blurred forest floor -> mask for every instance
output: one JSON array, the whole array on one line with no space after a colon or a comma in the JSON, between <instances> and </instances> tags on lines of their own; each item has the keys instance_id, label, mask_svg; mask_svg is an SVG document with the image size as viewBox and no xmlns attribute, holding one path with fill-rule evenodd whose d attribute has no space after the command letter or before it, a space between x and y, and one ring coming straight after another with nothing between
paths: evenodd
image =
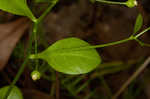
<instances>
[{"instance_id":1,"label":"blurred forest floor","mask_svg":"<svg viewBox=\"0 0 150 99\"><path fill-rule=\"evenodd\" d=\"M150 48L140 46L136 41L130 41L130 42L108 47L97 49L102 58L102 63L97 69L92 72L88 74L75 76L65 75L61 73L56 72L51 68L43 74L41 79L35 82L30 78L30 73L34 67L34 62L30 61L27 65L24 72L19 80L17 84L22 91L24 95L24 99L55 99L55 97L62 99L109 99L123 84L144 61L150 54ZM150 0L142 0L140 6L133 8L128 8L124 6L114 5L109 5L98 3L92 4L87 0L60 0L60 1L46 18L39 28L38 37L38 50L39 52L43 50L56 41L68 37L72 37L72 36L80 38L88 42L93 45L107 43L120 40L128 37L132 34L135 21L138 13L144 14L144 25L142 29L150 26ZM11 83L24 59L27 45L28 45L29 34L31 31L31 25L28 19L17 16L12 15L5 12L0 11L0 49L0 87ZM140 75L121 95L118 99L150 99L150 77L150 70L148 66ZM47 5L46 3L32 5L32 1L28 3L33 6L33 11L38 17L43 10L44 10ZM143 42L150 43L150 30L140 38ZM47 68L49 64L41 62L41 67ZM143 7L142 9L139 7Z\"/></svg>"}]
</instances>

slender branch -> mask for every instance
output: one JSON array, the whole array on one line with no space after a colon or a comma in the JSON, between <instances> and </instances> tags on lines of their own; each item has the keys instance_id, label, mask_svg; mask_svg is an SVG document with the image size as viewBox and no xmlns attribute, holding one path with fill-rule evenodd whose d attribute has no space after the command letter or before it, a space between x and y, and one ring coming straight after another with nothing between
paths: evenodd
<instances>
[{"instance_id":1,"label":"slender branch","mask_svg":"<svg viewBox=\"0 0 150 99\"><path fill-rule=\"evenodd\" d=\"M117 2L105 0L94 0L96 1L109 4L117 4L122 5L126 5L126 2Z\"/></svg>"},{"instance_id":2,"label":"slender branch","mask_svg":"<svg viewBox=\"0 0 150 99\"><path fill-rule=\"evenodd\" d=\"M91 48L100 48L110 46L119 44L127 42L134 39L132 38L134 37L129 37L129 38L118 41L113 42L100 45L91 46Z\"/></svg>"},{"instance_id":3,"label":"slender branch","mask_svg":"<svg viewBox=\"0 0 150 99\"><path fill-rule=\"evenodd\" d=\"M91 48L98 48L110 46L118 44L124 43L131 40L135 40L139 42L140 42L140 44L147 46L149 46L149 44L142 43L141 41L137 40L137 38L144 34L146 32L150 30L150 27L147 28L138 34L134 36L132 34L129 38L118 41L113 42L99 45L91 46L83 47L84 49ZM79 49L80 49L80 48L79 47Z\"/></svg>"},{"instance_id":4,"label":"slender branch","mask_svg":"<svg viewBox=\"0 0 150 99\"><path fill-rule=\"evenodd\" d=\"M109 43L97 45L87 46L85 46L77 48L72 48L72 50L83 50L88 49L99 48L106 47L119 44L127 42L131 40L134 40L134 37L132 35L131 37L118 41L116 41ZM68 49L63 49L66 50ZM69 48L68 50L70 50Z\"/></svg>"},{"instance_id":5,"label":"slender branch","mask_svg":"<svg viewBox=\"0 0 150 99\"><path fill-rule=\"evenodd\" d=\"M120 94L126 89L131 82L137 78L137 75L138 77L140 73L147 67L150 62L150 57L148 57L144 63L136 70L133 74L122 86L116 93L112 98L113 99L117 99Z\"/></svg>"},{"instance_id":6,"label":"slender branch","mask_svg":"<svg viewBox=\"0 0 150 99\"><path fill-rule=\"evenodd\" d=\"M38 24L40 21L41 23L44 18L52 9L57 3L59 0L52 0L50 5L44 12L38 19Z\"/></svg>"},{"instance_id":7,"label":"slender branch","mask_svg":"<svg viewBox=\"0 0 150 99\"><path fill-rule=\"evenodd\" d=\"M31 53L32 45L32 36L33 38L32 33L29 40L29 45L27 51L27 55L23 63L20 68L13 81L10 85L10 86L7 92L6 91L6 96L5 94L4 99L8 99L7 98L9 95L13 87L16 83L20 77L22 73L23 72L27 62L29 61L29 58L28 58Z\"/></svg>"},{"instance_id":8,"label":"slender branch","mask_svg":"<svg viewBox=\"0 0 150 99\"><path fill-rule=\"evenodd\" d=\"M150 47L150 44L145 43L139 40L140 39L134 39L142 46Z\"/></svg>"},{"instance_id":9,"label":"slender branch","mask_svg":"<svg viewBox=\"0 0 150 99\"><path fill-rule=\"evenodd\" d=\"M106 82L103 76L100 76L100 79L104 87L105 88L109 98L113 97L112 96L112 92L110 88Z\"/></svg>"},{"instance_id":10,"label":"slender branch","mask_svg":"<svg viewBox=\"0 0 150 99\"><path fill-rule=\"evenodd\" d=\"M37 55L38 51L38 45L37 36L38 24L36 21L33 26L33 31L35 46L34 44L35 55ZM35 69L38 70L38 59L35 60L36 64L36 65Z\"/></svg>"},{"instance_id":11,"label":"slender branch","mask_svg":"<svg viewBox=\"0 0 150 99\"><path fill-rule=\"evenodd\" d=\"M135 36L135 40L136 39L142 35L146 32L150 30L150 27L147 28Z\"/></svg>"},{"instance_id":12,"label":"slender branch","mask_svg":"<svg viewBox=\"0 0 150 99\"><path fill-rule=\"evenodd\" d=\"M35 23L34 21L33 31L35 44L35 55L37 55L38 51L37 52L38 47L37 34L37 32L38 28L40 21L41 23L44 18L51 10L56 4L58 1L59 0L55 0L51 1L51 4L50 5L45 11L38 19ZM38 70L38 63L39 63L37 58L36 60L36 65L35 69Z\"/></svg>"},{"instance_id":13,"label":"slender branch","mask_svg":"<svg viewBox=\"0 0 150 99\"><path fill-rule=\"evenodd\" d=\"M60 99L60 94L59 81L59 74L60 73L56 72L56 99Z\"/></svg>"}]
</instances>

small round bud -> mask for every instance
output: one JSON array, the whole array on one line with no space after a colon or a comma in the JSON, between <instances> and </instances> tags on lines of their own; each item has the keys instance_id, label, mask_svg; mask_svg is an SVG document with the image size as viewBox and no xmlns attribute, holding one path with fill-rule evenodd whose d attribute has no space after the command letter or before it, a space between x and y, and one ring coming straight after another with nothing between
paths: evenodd
<instances>
[{"instance_id":1,"label":"small round bud","mask_svg":"<svg viewBox=\"0 0 150 99\"><path fill-rule=\"evenodd\" d=\"M33 79L35 81L40 79L41 75L39 71L35 70L31 73L32 80Z\"/></svg>"},{"instance_id":2,"label":"small round bud","mask_svg":"<svg viewBox=\"0 0 150 99\"><path fill-rule=\"evenodd\" d=\"M129 0L126 2L126 6L128 6L130 8L137 6L138 4L136 0Z\"/></svg>"}]
</instances>

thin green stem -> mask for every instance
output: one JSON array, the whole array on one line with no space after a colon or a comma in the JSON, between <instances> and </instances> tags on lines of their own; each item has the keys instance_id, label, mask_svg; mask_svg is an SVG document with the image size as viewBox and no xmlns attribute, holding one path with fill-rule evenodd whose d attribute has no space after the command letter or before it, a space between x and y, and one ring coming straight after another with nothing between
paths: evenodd
<instances>
[{"instance_id":1,"label":"thin green stem","mask_svg":"<svg viewBox=\"0 0 150 99\"><path fill-rule=\"evenodd\" d=\"M118 41L113 42L100 45L90 46L93 48L99 48L106 47L119 44L127 42L134 39L132 37L131 38L130 36L129 38Z\"/></svg>"},{"instance_id":2,"label":"thin green stem","mask_svg":"<svg viewBox=\"0 0 150 99\"><path fill-rule=\"evenodd\" d=\"M33 32L35 44L34 48L35 46L35 55L37 55L38 51L37 52L38 46L37 35L38 23L36 23L38 22L34 23L33 28ZM38 59L36 59L36 68L34 69L38 70Z\"/></svg>"},{"instance_id":3,"label":"thin green stem","mask_svg":"<svg viewBox=\"0 0 150 99\"><path fill-rule=\"evenodd\" d=\"M5 96L4 95L4 99L8 99L7 98L9 95L13 87L16 83L20 77L26 65L26 64L29 60L29 58L28 58L31 53L32 45L32 36L33 38L32 34L29 40L29 45L27 51L27 55L23 63L20 68L13 81L10 85L10 86Z\"/></svg>"},{"instance_id":4,"label":"thin green stem","mask_svg":"<svg viewBox=\"0 0 150 99\"><path fill-rule=\"evenodd\" d=\"M104 44L96 45L92 46L88 46L76 48L73 50L79 50L90 49L93 48L91 49L95 48L99 48L106 47L119 44L127 42L131 40L134 40L134 37L131 36L131 37L118 41L113 42Z\"/></svg>"},{"instance_id":5,"label":"thin green stem","mask_svg":"<svg viewBox=\"0 0 150 99\"><path fill-rule=\"evenodd\" d=\"M54 0L50 2L52 3L50 5L44 12L38 19L38 23L42 22L42 21L47 14L51 11L53 7L57 4L58 0Z\"/></svg>"},{"instance_id":6,"label":"thin green stem","mask_svg":"<svg viewBox=\"0 0 150 99\"><path fill-rule=\"evenodd\" d=\"M142 46L150 47L150 44L145 43L141 41L141 43L144 45Z\"/></svg>"},{"instance_id":7,"label":"thin green stem","mask_svg":"<svg viewBox=\"0 0 150 99\"><path fill-rule=\"evenodd\" d=\"M44 18L51 10L56 4L58 1L59 0L53 0L50 5L38 19L35 23L34 21L33 31L35 44L35 55L37 55L38 51L37 52L38 47L37 34L38 27L40 23L40 21L41 23ZM38 70L38 63L39 63L37 58L36 60L36 65L35 69Z\"/></svg>"},{"instance_id":8,"label":"thin green stem","mask_svg":"<svg viewBox=\"0 0 150 99\"><path fill-rule=\"evenodd\" d=\"M103 76L100 76L100 79L103 85L107 92L109 98L112 97L112 92L110 88L106 82Z\"/></svg>"},{"instance_id":9,"label":"thin green stem","mask_svg":"<svg viewBox=\"0 0 150 99\"><path fill-rule=\"evenodd\" d=\"M150 44L145 43L139 40L140 39L134 39L142 46L150 47Z\"/></svg>"},{"instance_id":10,"label":"thin green stem","mask_svg":"<svg viewBox=\"0 0 150 99\"><path fill-rule=\"evenodd\" d=\"M122 40L109 43L97 45L92 46L88 46L77 48L75 49L79 50L93 48L99 48L106 47L119 44L124 43L131 40L136 40L136 41L140 43L138 44L141 44L145 46L148 46L149 48L150 44L147 44L142 42L136 39L145 33L146 32L150 30L150 27L148 27L148 28L144 30L138 34L134 36L132 35L128 38Z\"/></svg>"},{"instance_id":11,"label":"thin green stem","mask_svg":"<svg viewBox=\"0 0 150 99\"><path fill-rule=\"evenodd\" d=\"M117 4L122 5L126 5L126 2L117 2L105 0L96 0L96 1L109 4Z\"/></svg>"},{"instance_id":12,"label":"thin green stem","mask_svg":"<svg viewBox=\"0 0 150 99\"><path fill-rule=\"evenodd\" d=\"M4 99L8 99L7 98L9 95L13 87L13 85L14 87L16 83L20 77L22 73L23 72L27 62L29 61L29 58L27 56L24 62L20 68L12 83L11 83L9 88L7 92L5 97L4 98Z\"/></svg>"},{"instance_id":13,"label":"thin green stem","mask_svg":"<svg viewBox=\"0 0 150 99\"><path fill-rule=\"evenodd\" d=\"M147 67L150 62L150 57L148 57L145 61L133 74L121 87L112 98L113 99L118 99L119 95L128 87L130 83L134 81L137 77L138 75L139 77L139 73L140 75L142 71Z\"/></svg>"},{"instance_id":14,"label":"thin green stem","mask_svg":"<svg viewBox=\"0 0 150 99\"><path fill-rule=\"evenodd\" d=\"M135 39L136 39L142 35L146 32L150 30L150 27L147 28L135 36L134 35Z\"/></svg>"}]
</instances>

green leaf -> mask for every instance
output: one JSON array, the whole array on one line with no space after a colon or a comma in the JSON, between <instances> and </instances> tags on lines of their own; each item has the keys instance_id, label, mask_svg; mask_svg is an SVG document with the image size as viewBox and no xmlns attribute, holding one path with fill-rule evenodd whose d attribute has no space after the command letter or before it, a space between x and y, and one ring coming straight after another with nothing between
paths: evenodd
<instances>
[{"instance_id":1,"label":"green leaf","mask_svg":"<svg viewBox=\"0 0 150 99\"><path fill-rule=\"evenodd\" d=\"M6 11L10 13L18 15L30 17L29 18L33 21L37 20L36 19L29 8L28 8L26 0L0 0L0 8L1 10Z\"/></svg>"},{"instance_id":2,"label":"green leaf","mask_svg":"<svg viewBox=\"0 0 150 99\"><path fill-rule=\"evenodd\" d=\"M6 98L9 99L23 99L23 97L21 91L18 89L20 88L18 88L15 86L14 86L11 91L8 97ZM9 86L4 86L6 87L0 88L0 99L3 99L5 95L6 94L8 89L9 89Z\"/></svg>"},{"instance_id":3,"label":"green leaf","mask_svg":"<svg viewBox=\"0 0 150 99\"><path fill-rule=\"evenodd\" d=\"M143 19L141 14L139 14L136 19L135 25L134 28L134 33L135 33L139 31L143 24Z\"/></svg>"},{"instance_id":4,"label":"green leaf","mask_svg":"<svg viewBox=\"0 0 150 99\"><path fill-rule=\"evenodd\" d=\"M97 67L101 62L101 59L99 55L96 50L97 49L80 49L80 47L84 47L89 46L91 45L86 42L77 38L68 38L66 39L60 40L55 43L47 49L41 53L40 52L37 56L33 55L29 58L39 58L44 60L48 62L48 64L54 68L56 70L63 73L70 74L80 74L87 73L91 71Z\"/></svg>"}]
</instances>

